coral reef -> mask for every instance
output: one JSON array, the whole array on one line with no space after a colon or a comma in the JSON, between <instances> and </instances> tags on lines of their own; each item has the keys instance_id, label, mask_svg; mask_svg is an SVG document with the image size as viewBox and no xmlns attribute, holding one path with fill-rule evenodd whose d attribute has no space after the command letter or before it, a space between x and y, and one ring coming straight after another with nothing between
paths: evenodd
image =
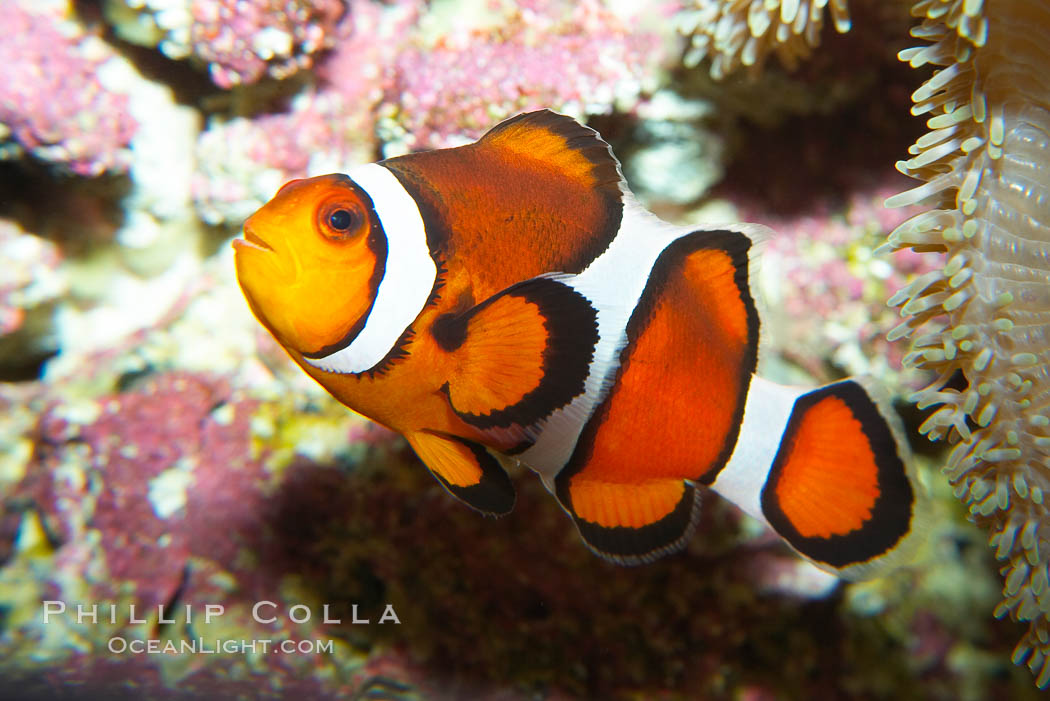
<instances>
[{"instance_id":1,"label":"coral reef","mask_svg":"<svg viewBox=\"0 0 1050 701\"><path fill-rule=\"evenodd\" d=\"M129 12L136 13L118 24L127 39L159 46L166 56L177 59L192 56L208 66L209 74L216 85L225 88L257 82L264 74L280 79L310 66L314 55L335 43L335 29L345 12L347 0L266 0L262 2L245 2L237 0L109 0L109 14L120 19Z\"/></svg>"},{"instance_id":2,"label":"coral reef","mask_svg":"<svg viewBox=\"0 0 1050 701\"><path fill-rule=\"evenodd\" d=\"M357 155L368 152L372 144L367 130L337 130L337 116L345 106L339 97L307 95L298 98L289 113L264 115L253 119L238 118L224 123L215 123L201 135L195 148L199 165L191 180L195 205L202 218L210 224L232 224L242 221L268 199L285 181L314 172L344 171ZM356 145L354 135L363 132Z\"/></svg>"},{"instance_id":3,"label":"coral reef","mask_svg":"<svg viewBox=\"0 0 1050 701\"><path fill-rule=\"evenodd\" d=\"M930 568L844 589L785 551L777 541L715 499L707 503L701 532L683 555L642 568L620 568L592 557L534 478L521 475L516 513L495 522L455 504L388 432L371 430L315 389L300 388L275 396L216 375L164 369L182 361L158 361L153 373L125 372L128 350L94 365L117 385L94 395L84 387L56 391L38 386L34 447L16 484L8 487L0 519L11 542L0 571L0 604L9 612L0 635L0 692L17 692L17 698L46 698L62 685L76 683L85 698L294 698L334 699L371 691L401 698L628 698L663 688L667 698L730 698L749 692L814 698L843 692L874 697L890 691L942 698L1024 697L1023 686L990 679L986 671L1009 671L1007 660L990 657L978 640L989 632L954 611L991 608L992 579L962 575L988 554L944 513L933 539L941 555ZM158 645L263 640L327 645L324 652L133 655L120 650L130 640L158 640ZM66 601L68 610L45 625L39 612L43 601ZM100 602L97 620L77 619L73 607ZM293 624L291 607L309 606L312 620ZM171 321L162 327L184 342L192 337ZM389 603L401 624L378 622ZM223 605L223 614L204 621L207 604ZM259 601L274 602L260 618L251 612ZM263 386L280 393L284 382L270 378Z\"/></svg>"},{"instance_id":4,"label":"coral reef","mask_svg":"<svg viewBox=\"0 0 1050 701\"><path fill-rule=\"evenodd\" d=\"M240 222L288 179L348 168L353 163L369 160L380 145L390 155L413 148L442 146L472 138L497 120L529 107L548 106L581 115L609 112L617 99L626 104L635 103L643 86L652 84L667 53L665 34L645 26L638 30L598 2L576 3L553 0L526 4L500 3L464 23L461 17L446 28L439 20L419 21L423 6L416 0L391 3L362 2L350 4L341 21L326 31L333 48L316 61L314 81L282 110L248 117L218 113L200 136L195 152L198 164L191 181L195 206L204 220L212 224ZM157 24L186 13L158 5L152 10ZM168 54L177 54L170 37L160 44ZM225 45L220 36L207 45Z\"/></svg>"},{"instance_id":5,"label":"coral reef","mask_svg":"<svg viewBox=\"0 0 1050 701\"><path fill-rule=\"evenodd\" d=\"M106 171L122 171L128 167L130 155L128 147L138 122L127 113L128 96L112 77L112 66L117 60L113 49L69 20L69 8L63 3L31 3L14 0L0 4L0 26L4 27L4 39L0 43L0 139L11 139L39 159L64 165L79 175L96 175ZM0 149L1 157L11 149Z\"/></svg>"},{"instance_id":6,"label":"coral reef","mask_svg":"<svg viewBox=\"0 0 1050 701\"><path fill-rule=\"evenodd\" d=\"M34 368L55 352L57 346L52 319L55 306L68 290L68 279L61 269L62 254L56 245L47 239L25 232L17 222L0 217L0 378L6 380L32 378Z\"/></svg>"},{"instance_id":7,"label":"coral reef","mask_svg":"<svg viewBox=\"0 0 1050 701\"><path fill-rule=\"evenodd\" d=\"M322 689L320 680L354 667L355 653L339 641L319 655L241 655L226 658L224 674L216 668L200 670L200 658L192 655L121 656L126 641L155 639L160 641L207 640L213 649L224 639L269 640L276 646L289 632L247 613L257 601L273 601L266 614L312 603L294 584L295 567L282 567L281 541L268 535L274 524L268 498L272 477L252 455L255 400L240 399L222 379L171 372L149 378L130 391L44 410L37 428L37 448L16 496L34 505L22 514L15 555L0 577L0 597L6 606L30 598L5 625L3 673L9 680L30 679L43 667L63 663L51 676L51 683L79 679L95 695L108 687L99 683L109 675L102 652L107 649L124 668L121 675L141 677L141 684L156 691L169 687L206 694L210 688L226 691L238 685L221 680L226 674L269 698L266 687L271 683L313 697ZM296 640L326 641L320 614L296 627ZM71 614L42 625L39 611L42 600L67 602ZM212 602L224 606L227 612L211 621L182 613L188 606L201 612ZM94 621L72 615L75 604L99 605L102 613Z\"/></svg>"},{"instance_id":8,"label":"coral reef","mask_svg":"<svg viewBox=\"0 0 1050 701\"><path fill-rule=\"evenodd\" d=\"M647 82L652 89L654 68L663 60L664 42L657 31L639 31L636 18L621 19L599 1L537 0L507 7L490 25L481 29L459 30L443 38L439 45L414 47L399 54L392 68L395 77L383 106L385 141L402 141L401 149L435 148L461 144L464 138L476 138L492 124L520 112L546 107L580 116L609 112L615 104L635 104Z\"/></svg>"},{"instance_id":9,"label":"coral reef","mask_svg":"<svg viewBox=\"0 0 1050 701\"><path fill-rule=\"evenodd\" d=\"M771 304L765 361L784 380L831 379L845 372L872 372L893 386L910 384L896 369L901 352L879 337L891 321L882 302L906 275L924 276L942 264L937 257L905 250L883 259L873 253L880 234L916 211L883 212L876 201L904 185L884 159L914 137L903 120L916 79L885 48L908 20L905 4L856 1L850 4L856 27L840 38L830 25L845 29L844 1L623 3L610 0L0 0L0 698L333 698L476 699L882 697L891 694L935 699L1027 698L1034 690L1025 671L1010 664L1013 623L991 617L998 596L994 560L943 481L933 483L930 553L922 568L863 584L838 584L785 551L777 540L712 496L705 500L700 533L681 555L641 568L615 568L590 554L532 474L516 475L517 511L500 521L481 517L458 504L428 475L404 444L341 407L294 366L252 318L234 281L229 237L288 178L330 172L406 150L455 144L474 137L503 116L543 105L585 118L612 142L637 193L669 220L767 222L783 233L768 246L762 283ZM681 65L685 42L675 25L715 11L707 57L725 74L744 64L754 73L770 53L790 67L823 37L822 49L790 76L768 61L759 82L726 81ZM115 653L112 645L267 641L304 645L293 652ZM1038 605L1043 568L1012 576L1019 613ZM1045 532L1008 529L997 545L1034 540L1041 556ZM68 610L46 624L44 601L65 601ZM258 601L274 602L276 621L252 616ZM98 605L97 618L77 619L76 606ZM389 603L401 622L378 623ZM292 618L294 605L310 608L310 621Z\"/></svg>"},{"instance_id":10,"label":"coral reef","mask_svg":"<svg viewBox=\"0 0 1050 701\"><path fill-rule=\"evenodd\" d=\"M1031 624L1013 655L1016 662L1026 662L1042 688L1050 684L1050 518L1044 498L1050 488L1050 262L1050 213L1047 209L1050 91L1046 79L1050 53L1033 32L1050 27L1050 8L1038 1L921 0L912 11L924 21L913 33L928 43L900 53L915 67L931 64L940 68L914 94L914 114L929 114L929 131L916 142L900 170L927 182L888 201L887 205L924 203L932 207L901 225L889 237L894 246L942 254L943 267L920 276L891 299L907 317L892 336L913 336L909 361L936 374L932 383L916 395L920 405L937 407L921 429L932 437L957 441L944 468L957 494L969 508L971 518L991 532L990 542L1003 565L1005 599L996 612Z\"/></svg>"},{"instance_id":11,"label":"coral reef","mask_svg":"<svg viewBox=\"0 0 1050 701\"><path fill-rule=\"evenodd\" d=\"M194 198L201 216L212 224L239 222L263 203L288 179L347 169L350 164L372 160L376 149L390 157L413 149L453 146L475 138L495 122L527 109L547 107L581 116L608 113L618 104L635 106L644 88L654 88L662 66L672 54L668 31L646 13L619 16L598 0L579 3L562 0L536 0L526 3L494 2L476 12L441 18L439 9L421 17L422 5L416 0L400 0L385 6L371 2L354 3L337 29L335 46L316 65L317 82L295 97L284 111L253 118L214 119L197 144L198 169L193 178Z\"/></svg>"},{"instance_id":12,"label":"coral reef","mask_svg":"<svg viewBox=\"0 0 1050 701\"><path fill-rule=\"evenodd\" d=\"M28 310L55 299L65 292L66 283L57 270L61 255L57 247L51 242L23 231L16 222L0 219L0 338L16 331L23 325Z\"/></svg>"},{"instance_id":13,"label":"coral reef","mask_svg":"<svg viewBox=\"0 0 1050 701\"><path fill-rule=\"evenodd\" d=\"M375 107L392 86L391 67L418 15L418 5L413 0L385 7L370 2L358 3L340 26L337 45L317 68L318 84L294 98L289 108L279 113L229 119L216 118L201 135L196 147L198 165L192 177L193 196L198 212L206 222L237 224L262 204L287 180L308 175L345 170L352 164L370 160L377 147L375 136Z\"/></svg>"},{"instance_id":14,"label":"coral reef","mask_svg":"<svg viewBox=\"0 0 1050 701\"><path fill-rule=\"evenodd\" d=\"M780 356L805 369L809 375L830 379L841 375L872 375L899 391L916 388L921 379L913 372L901 377L903 350L886 340L886 335L899 321L891 309L878 307L890 294L916 275L928 272L932 266L926 258L902 252L889 259L876 253L886 233L906 217L889 215L880 205L893 188L888 185L869 192L856 192L840 211L814 209L802 217L786 218L760 214L748 218L764 222L779 233L768 246L760 273L764 298L782 312L768 330Z\"/></svg>"}]
</instances>

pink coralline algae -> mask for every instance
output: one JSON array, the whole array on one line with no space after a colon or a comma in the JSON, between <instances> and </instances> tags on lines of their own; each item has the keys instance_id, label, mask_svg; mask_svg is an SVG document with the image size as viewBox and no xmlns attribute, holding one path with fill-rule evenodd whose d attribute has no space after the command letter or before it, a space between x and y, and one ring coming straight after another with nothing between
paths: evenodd
<instances>
[{"instance_id":1,"label":"pink coralline algae","mask_svg":"<svg viewBox=\"0 0 1050 701\"><path fill-rule=\"evenodd\" d=\"M287 111L214 123L198 139L197 168L191 185L199 214L210 223L239 222L264 203L287 180L317 173L345 170L355 163L371 161L376 148L374 108L393 86L392 66L409 31L418 19L419 4L412 0L384 7L372 2L359 2L337 28L337 45L316 68L318 84L295 99Z\"/></svg>"},{"instance_id":2,"label":"pink coralline algae","mask_svg":"<svg viewBox=\"0 0 1050 701\"><path fill-rule=\"evenodd\" d=\"M288 179L347 169L353 164L373 160L379 138L389 156L408 150L456 145L479 135L500 120L526 110L547 107L581 116L609 112L620 102L634 103L645 87L654 81L668 53L660 31L636 27L596 0L574 3L563 0L538 0L514 6L495 4L490 9L498 20L464 30L459 23L446 31L421 20L426 8L419 0L401 0L384 4L365 0L352 4L335 29L335 46L315 65L316 82L296 97L284 112L212 123L199 139L193 191L199 214L210 223L239 222L266 201ZM659 14L649 11L646 18L659 26Z\"/></svg>"},{"instance_id":3,"label":"pink coralline algae","mask_svg":"<svg viewBox=\"0 0 1050 701\"><path fill-rule=\"evenodd\" d=\"M333 44L335 29L346 9L344 0L267 0L252 2L241 0L193 0L190 7L192 21L190 36L194 54L208 63L212 80L221 87L227 88L240 84L254 83L267 74L277 78L285 77L311 65L313 55Z\"/></svg>"},{"instance_id":4,"label":"pink coralline algae","mask_svg":"<svg viewBox=\"0 0 1050 701\"><path fill-rule=\"evenodd\" d=\"M136 122L128 113L128 95L108 89L100 77L100 70L115 54L98 39L84 34L52 10L30 11L15 2L2 2L0 6L0 22L4 35L0 45L0 139L6 134L39 159L63 164L79 175L98 175L105 171L125 171L129 162L128 146L136 128Z\"/></svg>"},{"instance_id":5,"label":"pink coralline algae","mask_svg":"<svg viewBox=\"0 0 1050 701\"><path fill-rule=\"evenodd\" d=\"M310 620L290 629L284 612L292 605L313 603L305 594L295 594L295 573L303 568L286 536L282 509L295 509L275 490L280 474L297 472L295 465L272 473L265 467L268 450L253 456L251 423L258 401L242 397L224 378L176 371L140 380L126 391L105 395L77 408L64 401L51 401L36 427L36 450L23 482L5 497L11 503L30 503L51 538L52 577L38 583L40 596L52 601L103 602L99 621L68 632L84 637L78 655L52 649L41 642L52 628L28 620L0 640L2 655L19 657L22 643L36 646L38 661L58 654L67 660L51 677L58 684L74 678L91 686L104 683L114 664L157 694L165 689L165 681L195 672L178 686L213 698L239 691L256 698L283 698L264 689L267 681L308 698L320 698L320 679L332 677L333 663L352 667L353 654L341 648L328 655L264 655L256 663L239 656L223 665L231 675L225 679L221 668L199 671L200 658L175 655L121 655L111 647L113 638L128 640L140 637L179 641L207 640L210 645L224 638L323 641L326 635L319 606ZM198 616L210 604L223 605L225 614L210 624ZM0 662L0 696L4 696L4 676L16 671ZM168 628L160 624L158 605L176 622ZM257 601L273 602L260 617L252 612ZM116 621L108 621L110 602L120 610ZM197 611L197 619L184 620L186 606ZM130 619L131 605L144 622ZM347 617L347 611L332 611L332 617Z\"/></svg>"},{"instance_id":6,"label":"pink coralline algae","mask_svg":"<svg viewBox=\"0 0 1050 701\"><path fill-rule=\"evenodd\" d=\"M634 102L652 77L664 56L664 44L658 33L633 29L595 0L567 5L555 0L529 3L493 30L449 34L433 47L414 46L401 53L392 69L396 79L380 114L393 117L394 130L406 134L408 148L435 148L461 144L464 136L475 137L496 122L520 112L545 107L581 114L609 112L618 101Z\"/></svg>"},{"instance_id":7,"label":"pink coralline algae","mask_svg":"<svg viewBox=\"0 0 1050 701\"><path fill-rule=\"evenodd\" d=\"M96 486L93 494L87 494L81 481L65 479L42 480L35 495L39 504L53 505L54 511L47 514L48 524L64 543L84 538L83 528L97 529L107 568L109 585L133 593L144 608L167 602L178 586L187 557L192 553L224 561L232 555L231 551L209 552L200 549L219 544L207 534L218 526L220 513L223 528L231 533L239 532L237 512L231 509L230 498L248 503L258 499L250 474L245 442L249 439L246 425L252 404L232 404L228 410L229 420L216 420L215 410L224 405L231 391L225 382L178 373L156 377L143 390L100 398L98 417L83 426L59 409L45 414L39 427L42 443L38 456L46 466L62 461L68 440L83 441L88 459L88 481ZM184 497L181 504L158 497L159 485L166 484L168 493ZM226 482L219 485L210 470L220 468ZM221 547L237 549L237 538L224 542ZM80 512L87 507L91 520L85 521ZM176 477L185 475L181 490ZM204 489L188 489L199 482ZM115 596L117 591L99 593Z\"/></svg>"},{"instance_id":8,"label":"pink coralline algae","mask_svg":"<svg viewBox=\"0 0 1050 701\"><path fill-rule=\"evenodd\" d=\"M199 215L210 223L241 221L263 203L287 180L305 176L309 170L312 156L323 155L332 171L352 162L356 147L362 159L371 145L370 130L354 129L362 123L357 115L351 114L340 120L338 116L342 102L337 96L312 94L301 97L289 113L263 115L254 119L237 119L213 126L202 134L197 145L198 167L192 178L191 187ZM371 122L365 119L365 126L371 127Z\"/></svg>"},{"instance_id":9,"label":"pink coralline algae","mask_svg":"<svg viewBox=\"0 0 1050 701\"><path fill-rule=\"evenodd\" d=\"M744 211L744 218L769 225L776 233L769 242L761 265L773 272L761 277L763 290L781 315L770 322L776 326L771 337L785 358L821 380L831 379L824 363L829 360L846 374L877 374L890 384L918 382L917 378L901 376L903 353L886 340L886 333L900 322L896 313L884 304L889 291L909 276L925 272L931 265L915 254L878 254L879 237L907 215L882 208L881 201L892 185L853 193L845 204L817 203L805 214L778 215L760 211Z\"/></svg>"}]
</instances>

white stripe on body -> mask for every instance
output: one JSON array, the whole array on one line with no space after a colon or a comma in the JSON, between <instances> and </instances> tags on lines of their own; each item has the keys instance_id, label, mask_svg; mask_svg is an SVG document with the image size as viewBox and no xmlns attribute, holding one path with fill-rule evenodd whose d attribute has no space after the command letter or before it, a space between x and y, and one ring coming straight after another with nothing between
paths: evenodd
<instances>
[{"instance_id":1,"label":"white stripe on body","mask_svg":"<svg viewBox=\"0 0 1050 701\"><path fill-rule=\"evenodd\" d=\"M571 457L582 428L606 393L613 380L618 363L618 356L626 341L625 328L647 284L650 272L659 254L673 241L698 229L675 226L664 222L637 205L629 195L625 195L625 202L620 230L607 250L578 275L555 277L561 282L571 287L588 299L596 310L599 335L583 393L567 405L555 410L538 428L535 443L518 457L524 463L539 474L547 489L553 493L554 478Z\"/></svg>"},{"instance_id":2,"label":"white stripe on body","mask_svg":"<svg viewBox=\"0 0 1050 701\"><path fill-rule=\"evenodd\" d=\"M769 525L762 511L760 498L796 400L810 389L780 385L753 375L746 400L744 414L738 438L731 457L710 488L715 491L764 524Z\"/></svg>"},{"instance_id":3,"label":"white stripe on body","mask_svg":"<svg viewBox=\"0 0 1050 701\"><path fill-rule=\"evenodd\" d=\"M555 411L533 431L536 443L517 457L537 473L549 491L554 492L554 479L571 457L583 428L597 406L606 396L614 380L620 353L626 342L626 326L648 283L652 268L665 248L682 237L700 231L735 231L745 234L753 243L748 259L752 262L767 233L764 227L748 224L732 224L708 226L677 226L661 220L642 207L626 192L623 217L618 234L607 250L577 276L556 276L560 281L576 290L589 300L598 312L599 339L585 384L585 391L569 404Z\"/></svg>"},{"instance_id":4,"label":"white stripe on body","mask_svg":"<svg viewBox=\"0 0 1050 701\"><path fill-rule=\"evenodd\" d=\"M415 201L390 171L379 164L368 164L351 169L348 176L370 196L387 240L387 255L384 275L377 289L376 298L363 328L348 346L322 358L303 358L307 363L326 371L344 373L361 373L378 365L394 347L398 340L423 309L433 288L437 274L437 267L429 251L424 222Z\"/></svg>"}]
</instances>

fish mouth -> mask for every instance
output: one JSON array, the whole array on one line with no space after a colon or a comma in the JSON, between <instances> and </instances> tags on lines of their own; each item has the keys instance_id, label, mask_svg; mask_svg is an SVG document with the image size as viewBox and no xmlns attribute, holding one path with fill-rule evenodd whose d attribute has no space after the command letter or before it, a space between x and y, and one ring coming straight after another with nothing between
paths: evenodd
<instances>
[{"instance_id":1,"label":"fish mouth","mask_svg":"<svg viewBox=\"0 0 1050 701\"><path fill-rule=\"evenodd\" d=\"M274 249L267 242L257 235L249 227L244 227L244 239L234 239L232 242L235 248L244 247L265 251L274 252Z\"/></svg>"}]
</instances>

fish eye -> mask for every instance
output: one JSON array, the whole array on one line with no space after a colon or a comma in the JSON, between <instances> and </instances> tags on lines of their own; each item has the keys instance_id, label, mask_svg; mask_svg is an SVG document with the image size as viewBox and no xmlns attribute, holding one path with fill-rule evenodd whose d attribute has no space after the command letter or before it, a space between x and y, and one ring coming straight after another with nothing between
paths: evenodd
<instances>
[{"instance_id":1,"label":"fish eye","mask_svg":"<svg viewBox=\"0 0 1050 701\"><path fill-rule=\"evenodd\" d=\"M326 207L320 212L319 221L322 233L328 239L339 241L348 239L358 232L364 222L364 218L359 208L346 202L339 202Z\"/></svg>"},{"instance_id":2,"label":"fish eye","mask_svg":"<svg viewBox=\"0 0 1050 701\"><path fill-rule=\"evenodd\" d=\"M337 231L345 231L349 229L353 221L353 217L349 210L339 208L330 213L328 221L331 228Z\"/></svg>"}]
</instances>

